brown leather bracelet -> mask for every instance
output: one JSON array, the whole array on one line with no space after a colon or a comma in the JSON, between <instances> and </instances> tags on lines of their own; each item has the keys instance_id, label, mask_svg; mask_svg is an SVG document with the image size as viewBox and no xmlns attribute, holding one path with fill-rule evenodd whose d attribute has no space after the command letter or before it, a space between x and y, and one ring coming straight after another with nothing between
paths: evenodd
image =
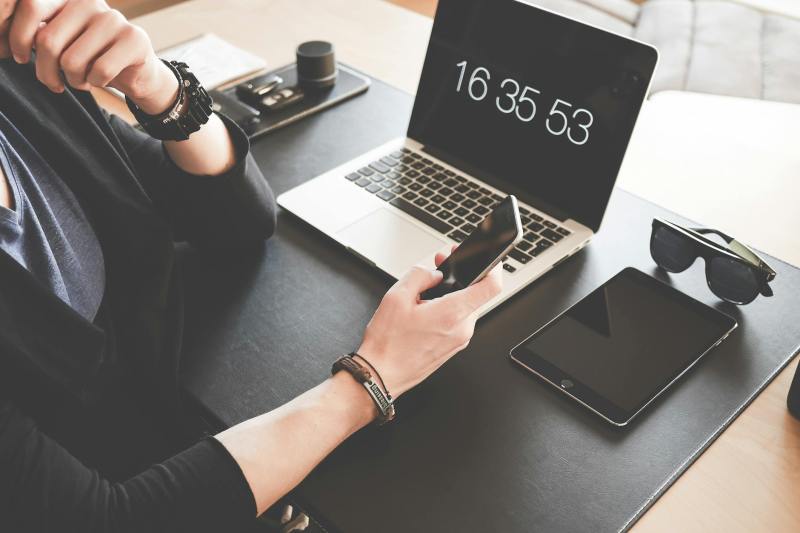
<instances>
[{"instance_id":1,"label":"brown leather bracelet","mask_svg":"<svg viewBox=\"0 0 800 533\"><path fill-rule=\"evenodd\" d=\"M379 383L388 396L391 396L387 387L382 377L378 371L372 363L368 359L357 352L352 352L348 355L353 358L357 358L364 362L377 379Z\"/></svg>"},{"instance_id":2,"label":"brown leather bracelet","mask_svg":"<svg viewBox=\"0 0 800 533\"><path fill-rule=\"evenodd\" d=\"M394 419L396 413L392 397L386 390L386 392L372 380L372 374L368 369L349 355L341 357L334 362L331 371L332 375L337 373L343 370L347 372L359 383L365 388L377 407L379 413L377 422L382 425Z\"/></svg>"}]
</instances>

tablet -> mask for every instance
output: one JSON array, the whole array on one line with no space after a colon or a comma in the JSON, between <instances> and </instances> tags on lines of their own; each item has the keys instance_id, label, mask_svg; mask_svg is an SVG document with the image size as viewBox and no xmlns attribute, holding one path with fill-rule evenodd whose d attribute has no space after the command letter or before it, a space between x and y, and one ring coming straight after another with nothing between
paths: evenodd
<instances>
[{"instance_id":1,"label":"tablet","mask_svg":"<svg viewBox=\"0 0 800 533\"><path fill-rule=\"evenodd\" d=\"M572 307L535 332L512 350L510 356L513 360L611 423L623 427L708 352L723 341L738 325L734 319L633 268L626 268Z\"/></svg>"}]
</instances>

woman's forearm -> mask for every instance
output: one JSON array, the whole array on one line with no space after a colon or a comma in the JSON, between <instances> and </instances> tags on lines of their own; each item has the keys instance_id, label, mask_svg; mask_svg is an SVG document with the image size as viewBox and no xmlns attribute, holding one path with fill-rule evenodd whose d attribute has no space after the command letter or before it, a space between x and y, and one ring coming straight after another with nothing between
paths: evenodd
<instances>
[{"instance_id":1,"label":"woman's forearm","mask_svg":"<svg viewBox=\"0 0 800 533\"><path fill-rule=\"evenodd\" d=\"M232 140L226 127L222 121L216 114L212 114L208 122L202 126L200 130L192 134L187 141L165 141L164 145L171 159L183 170L191 174L202 175L219 175L230 169L236 163L236 156ZM159 62L155 76L158 80L147 96L135 100L136 104L145 112L151 114L158 114L169 108L176 99L178 92L178 81L170 69Z\"/></svg>"},{"instance_id":2,"label":"woman's forearm","mask_svg":"<svg viewBox=\"0 0 800 533\"><path fill-rule=\"evenodd\" d=\"M295 487L309 472L341 443L376 417L377 411L366 390L344 371L339 373L288 403L272 411L242 423L215 436L231 454L242 469L254 496L259 515Z\"/></svg>"}]
</instances>

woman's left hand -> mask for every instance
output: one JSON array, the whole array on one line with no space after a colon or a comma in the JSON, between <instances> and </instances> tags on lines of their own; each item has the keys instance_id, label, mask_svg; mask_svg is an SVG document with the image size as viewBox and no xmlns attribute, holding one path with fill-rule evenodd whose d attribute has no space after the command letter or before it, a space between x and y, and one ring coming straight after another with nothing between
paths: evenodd
<instances>
[{"instance_id":1,"label":"woman's left hand","mask_svg":"<svg viewBox=\"0 0 800 533\"><path fill-rule=\"evenodd\" d=\"M122 92L147 113L158 114L168 108L177 95L178 87L176 76L157 57L147 34L140 28L132 24L118 11L111 9L103 0L0 0L0 41L6 41L0 52L10 53L18 63L28 63L35 49L36 77L53 92L63 92L66 84L80 90L87 90L91 87L112 87Z\"/></svg>"}]
</instances>

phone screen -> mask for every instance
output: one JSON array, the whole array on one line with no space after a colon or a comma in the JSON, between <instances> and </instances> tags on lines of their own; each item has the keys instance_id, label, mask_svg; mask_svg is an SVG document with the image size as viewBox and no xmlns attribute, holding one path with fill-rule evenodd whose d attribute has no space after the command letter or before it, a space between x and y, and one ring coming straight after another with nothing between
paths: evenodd
<instances>
[{"instance_id":1,"label":"phone screen","mask_svg":"<svg viewBox=\"0 0 800 533\"><path fill-rule=\"evenodd\" d=\"M422 294L422 299L432 299L464 288L478 281L487 270L498 262L521 235L521 227L516 199L512 196L508 196L495 208L438 268L443 274L443 282Z\"/></svg>"}]
</instances>

